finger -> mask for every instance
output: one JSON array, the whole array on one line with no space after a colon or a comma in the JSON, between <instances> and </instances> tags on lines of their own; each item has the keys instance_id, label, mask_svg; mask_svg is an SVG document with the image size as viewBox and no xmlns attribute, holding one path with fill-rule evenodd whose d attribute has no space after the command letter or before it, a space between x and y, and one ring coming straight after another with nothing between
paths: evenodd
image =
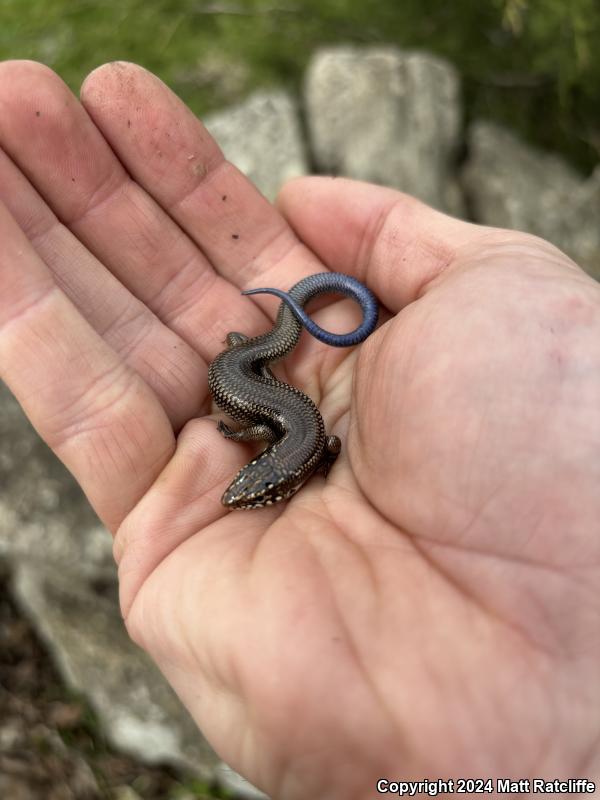
<instances>
[{"instance_id":1,"label":"finger","mask_svg":"<svg viewBox=\"0 0 600 800\"><path fill-rule=\"evenodd\" d=\"M169 215L126 171L84 109L61 79L45 66L31 62L6 62L0 65L0 145L27 176L59 218L115 276L161 320L198 351L207 362L221 349L226 334L237 326L242 315L254 326L265 322L256 305L243 300L236 289L216 274L205 256ZM152 120L140 120L137 115L148 110L123 106L123 95L106 97L106 103L121 126L116 133L116 138L131 139L130 145L144 158L146 149L156 147ZM170 117L162 122L172 131L176 131L180 122ZM176 166L164 163L163 169L177 171ZM164 175L154 174L156 181L166 180Z\"/></svg>"},{"instance_id":2,"label":"finger","mask_svg":"<svg viewBox=\"0 0 600 800\"><path fill-rule=\"evenodd\" d=\"M51 272L56 283L89 323L121 357L155 392L176 430L199 410L201 402L206 400L206 384L204 363L200 356L177 335L161 323L155 315L117 280L58 219L25 177L4 153L0 150L0 197Z\"/></svg>"},{"instance_id":3,"label":"finger","mask_svg":"<svg viewBox=\"0 0 600 800\"><path fill-rule=\"evenodd\" d=\"M494 230L453 218L431 208L414 198L395 190L341 178L309 177L292 180L283 188L277 200L277 205L297 234L331 270L349 273L366 282L388 308L395 312L418 297L426 285L451 265L460 249L491 234Z\"/></svg>"},{"instance_id":4,"label":"finger","mask_svg":"<svg viewBox=\"0 0 600 800\"><path fill-rule=\"evenodd\" d=\"M129 172L184 229L208 257L218 273L240 288L277 284L289 286L309 274L322 270L322 266L306 248L301 245L279 213L235 167L225 160L221 152L202 124L179 99L157 78L134 64L115 63L98 68L86 80L81 91L82 101L90 115ZM275 305L261 297L261 305L271 310Z\"/></svg>"},{"instance_id":5,"label":"finger","mask_svg":"<svg viewBox=\"0 0 600 800\"><path fill-rule=\"evenodd\" d=\"M4 206L0 206L0 376L7 384L40 434L78 480L99 515L111 530L115 530L122 519L150 486L173 452L174 438L170 423L155 395L136 373L132 371L88 324L54 282L50 273Z\"/></svg>"},{"instance_id":6,"label":"finger","mask_svg":"<svg viewBox=\"0 0 600 800\"><path fill-rule=\"evenodd\" d=\"M125 62L98 67L86 80L81 91L82 101L91 117L129 172L181 226L207 255L219 274L240 288L270 285L290 287L300 279L323 269L323 265L296 237L278 212L236 168L225 160L221 152L202 124L164 83L140 67ZM321 325L336 332L349 331L359 323L360 312L351 301L339 301L315 316ZM239 320L244 319L243 331L251 334L264 330L264 323L258 323L249 315L247 301L230 295L222 303L221 314L228 314L229 330L240 330ZM316 354L323 356L326 347L305 337L294 363L314 366ZM276 314L280 303L262 295L257 301L272 319ZM328 368L345 358L345 352L327 353ZM305 369L299 379L304 384L311 369Z\"/></svg>"}]
</instances>

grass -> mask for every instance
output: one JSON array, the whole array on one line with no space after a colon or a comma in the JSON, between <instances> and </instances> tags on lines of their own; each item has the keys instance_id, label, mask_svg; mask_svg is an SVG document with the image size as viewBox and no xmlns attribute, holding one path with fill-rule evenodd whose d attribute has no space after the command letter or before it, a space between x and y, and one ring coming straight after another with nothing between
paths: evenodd
<instances>
[{"instance_id":1,"label":"grass","mask_svg":"<svg viewBox=\"0 0 600 800\"><path fill-rule=\"evenodd\" d=\"M599 88L600 84L600 52L594 46L600 27L600 4L595 0L480 0L381 0L372 4L359 0L84 0L0 0L0 58L34 58L52 66L76 92L84 76L98 64L117 59L135 60L160 75L199 115L239 99L258 86L286 86L297 92L310 54L320 46L346 42L365 45L392 43L400 47L426 49L452 60L463 76L467 119L483 116L514 128L532 143L560 152L583 171L590 171L600 156Z\"/></svg>"}]
</instances>

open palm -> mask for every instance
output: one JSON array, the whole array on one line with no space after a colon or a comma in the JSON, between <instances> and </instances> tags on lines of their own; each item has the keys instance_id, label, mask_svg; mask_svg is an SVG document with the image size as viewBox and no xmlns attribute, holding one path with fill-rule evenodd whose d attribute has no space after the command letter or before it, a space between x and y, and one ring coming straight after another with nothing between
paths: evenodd
<instances>
[{"instance_id":1,"label":"open palm","mask_svg":"<svg viewBox=\"0 0 600 800\"><path fill-rule=\"evenodd\" d=\"M115 538L124 616L132 637L152 655L222 758L276 798L350 800L376 796L375 780L460 776L592 775L598 770L600 503L600 288L557 249L531 236L460 223L392 190L334 179L302 179L287 185L275 209L228 163L200 123L159 80L133 64L108 64L87 78L80 103L49 69L27 62L7 62L0 69L0 372L38 430L74 474ZM242 298L239 289L269 285L287 289L302 277L326 269L356 274L379 296L384 324L354 352L329 349L306 336L282 369L318 403L329 431L342 437L343 451L327 479L315 476L291 502L260 511L227 513L219 503L223 490L250 450L222 439L208 414L207 367L231 329L253 335L267 328L279 304L270 297ZM358 310L345 299L314 312L320 326L341 332L355 326Z\"/></svg>"}]
</instances>

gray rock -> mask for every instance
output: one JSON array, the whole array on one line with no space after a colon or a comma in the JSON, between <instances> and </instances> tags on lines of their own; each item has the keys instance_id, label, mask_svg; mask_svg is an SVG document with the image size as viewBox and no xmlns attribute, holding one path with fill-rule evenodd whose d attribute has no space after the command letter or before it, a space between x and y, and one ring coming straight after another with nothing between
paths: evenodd
<instances>
[{"instance_id":1,"label":"gray rock","mask_svg":"<svg viewBox=\"0 0 600 800\"><path fill-rule=\"evenodd\" d=\"M235 796L239 796L251 800L269 800L268 796L263 793L234 771L226 764L222 761L217 768L217 777L220 783Z\"/></svg>"},{"instance_id":2,"label":"gray rock","mask_svg":"<svg viewBox=\"0 0 600 800\"><path fill-rule=\"evenodd\" d=\"M112 585L106 586L104 595L99 593L83 580L79 581L33 562L21 561L14 567L13 584L16 600L48 648L66 684L86 697L97 715L105 735L113 746L148 763L169 763L190 769L207 780L214 776L218 759L200 734L196 726L154 665L130 640L120 616L116 594Z\"/></svg>"},{"instance_id":3,"label":"gray rock","mask_svg":"<svg viewBox=\"0 0 600 800\"><path fill-rule=\"evenodd\" d=\"M222 764L201 735L196 726L154 665L130 640L123 625L118 605L116 568L112 557L112 538L98 520L74 479L38 436L5 386L0 383L0 557L0 567L13 572L12 590L16 600L49 651L66 684L83 695L93 707L107 739L118 749L131 754L148 763L164 762L183 767L209 780L220 776L231 788L238 775ZM241 784L235 787L240 796L256 797L256 790L240 778Z\"/></svg>"},{"instance_id":4,"label":"gray rock","mask_svg":"<svg viewBox=\"0 0 600 800\"><path fill-rule=\"evenodd\" d=\"M113 789L113 793L112 800L144 800L132 787L125 785L122 786L119 786Z\"/></svg>"},{"instance_id":5,"label":"gray rock","mask_svg":"<svg viewBox=\"0 0 600 800\"><path fill-rule=\"evenodd\" d=\"M94 513L75 480L39 437L4 384L0 381L0 556L10 560L23 559L55 564L59 570L106 579L115 575L111 538Z\"/></svg>"},{"instance_id":6,"label":"gray rock","mask_svg":"<svg viewBox=\"0 0 600 800\"><path fill-rule=\"evenodd\" d=\"M30 721L12 724L12 735L9 741L2 741L0 751L0 797L7 800L39 800L41 796L60 800L100 800L105 795L100 789L91 767L75 749L69 749L57 732L40 723L35 723L32 728ZM44 789L51 781L52 785L51 793L45 793ZM32 748L32 740L36 743L37 753Z\"/></svg>"},{"instance_id":7,"label":"gray rock","mask_svg":"<svg viewBox=\"0 0 600 800\"><path fill-rule=\"evenodd\" d=\"M600 278L600 165L588 179L582 177L558 156L542 152L526 144L513 134L491 123L479 121L472 124L469 131L469 156L463 171L463 180L476 221L491 225L527 231L547 239L563 250L596 278Z\"/></svg>"},{"instance_id":8,"label":"gray rock","mask_svg":"<svg viewBox=\"0 0 600 800\"><path fill-rule=\"evenodd\" d=\"M296 105L288 93L280 92L258 92L242 103L217 114L209 115L203 122L222 148L227 158L239 168L260 190L270 201L274 200L283 183L292 177L307 174L308 168Z\"/></svg>"},{"instance_id":9,"label":"gray rock","mask_svg":"<svg viewBox=\"0 0 600 800\"><path fill-rule=\"evenodd\" d=\"M454 164L460 140L462 111L459 80L455 69L445 61L424 53L400 51L391 47L364 48L352 47L337 47L317 52L307 70L304 93L312 151L319 170L394 187L415 195L434 206L459 214L463 211L461 192L454 176Z\"/></svg>"}]
</instances>

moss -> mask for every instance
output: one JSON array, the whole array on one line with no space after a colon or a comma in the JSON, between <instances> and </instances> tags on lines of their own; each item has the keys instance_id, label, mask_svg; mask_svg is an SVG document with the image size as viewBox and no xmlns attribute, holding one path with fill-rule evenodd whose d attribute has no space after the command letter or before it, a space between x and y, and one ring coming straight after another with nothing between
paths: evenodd
<instances>
[{"instance_id":1,"label":"moss","mask_svg":"<svg viewBox=\"0 0 600 800\"><path fill-rule=\"evenodd\" d=\"M320 45L347 42L358 44L394 43L401 47L422 48L446 57L456 64L464 78L467 118L482 115L513 127L532 142L559 151L585 171L598 161L600 149L600 125L597 113L600 78L600 52L592 45L600 28L600 4L595 0L458 0L381 0L375 4L358 0L153 0L82 0L77 4L64 0L30 0L25 7L21 0L3 0L0 58L35 58L55 68L76 91L85 74L100 63L119 58L141 62L171 85L198 114L238 99L258 85L286 85L297 88L309 56Z\"/></svg>"}]
</instances>

